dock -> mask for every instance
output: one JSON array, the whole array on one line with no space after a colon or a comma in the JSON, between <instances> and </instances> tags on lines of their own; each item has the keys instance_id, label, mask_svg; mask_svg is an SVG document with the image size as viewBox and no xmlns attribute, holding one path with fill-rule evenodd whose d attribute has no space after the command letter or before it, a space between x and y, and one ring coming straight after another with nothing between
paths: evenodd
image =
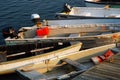
<instances>
[{"instance_id":1,"label":"dock","mask_svg":"<svg viewBox=\"0 0 120 80\"><path fill-rule=\"evenodd\" d=\"M85 72L79 75L72 79L73 80L119 80L120 78L120 53L117 54L110 59L102 63L91 68Z\"/></svg>"}]
</instances>

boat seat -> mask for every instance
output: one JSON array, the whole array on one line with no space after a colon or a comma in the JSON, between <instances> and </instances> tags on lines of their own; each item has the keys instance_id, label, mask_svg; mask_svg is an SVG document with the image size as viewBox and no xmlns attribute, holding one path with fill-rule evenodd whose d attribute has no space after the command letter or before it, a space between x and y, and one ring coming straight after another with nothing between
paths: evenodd
<instances>
[{"instance_id":1,"label":"boat seat","mask_svg":"<svg viewBox=\"0 0 120 80\"><path fill-rule=\"evenodd\" d=\"M69 64L74 67L78 70L86 70L88 68L82 64L79 63L70 59L66 58L61 60L63 62L67 62L65 63Z\"/></svg>"}]
</instances>

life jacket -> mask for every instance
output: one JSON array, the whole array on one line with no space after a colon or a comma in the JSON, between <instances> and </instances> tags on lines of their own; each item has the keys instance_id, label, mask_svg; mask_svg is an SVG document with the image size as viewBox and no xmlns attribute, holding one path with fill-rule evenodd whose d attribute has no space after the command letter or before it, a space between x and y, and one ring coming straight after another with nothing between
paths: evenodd
<instances>
[{"instance_id":1,"label":"life jacket","mask_svg":"<svg viewBox=\"0 0 120 80\"><path fill-rule=\"evenodd\" d=\"M49 34L49 29L46 25L46 27L42 28L36 30L36 34L39 38L39 36L44 36Z\"/></svg>"},{"instance_id":2,"label":"life jacket","mask_svg":"<svg viewBox=\"0 0 120 80\"><path fill-rule=\"evenodd\" d=\"M110 50L108 50L104 55L106 60L113 56L115 54Z\"/></svg>"},{"instance_id":3,"label":"life jacket","mask_svg":"<svg viewBox=\"0 0 120 80\"><path fill-rule=\"evenodd\" d=\"M91 58L94 63L97 64L98 64L104 61L105 60L107 60L111 58L114 54L111 50L107 50L104 55L100 56L96 56Z\"/></svg>"}]
</instances>

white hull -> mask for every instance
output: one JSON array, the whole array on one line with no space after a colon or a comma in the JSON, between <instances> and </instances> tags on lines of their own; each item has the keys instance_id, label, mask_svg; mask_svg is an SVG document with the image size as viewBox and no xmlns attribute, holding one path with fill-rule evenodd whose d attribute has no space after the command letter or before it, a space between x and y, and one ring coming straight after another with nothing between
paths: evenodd
<instances>
[{"instance_id":1,"label":"white hull","mask_svg":"<svg viewBox=\"0 0 120 80\"><path fill-rule=\"evenodd\" d=\"M72 45L68 47L58 50L44 54L30 57L26 58L24 58L16 60L4 62L0 63L0 74L6 74L15 72L16 69L23 66L33 64L37 64L38 62L42 62L42 63L46 60L51 59L56 57L56 58L63 55L67 55L73 52L79 51L81 47L82 43L78 43L73 45Z\"/></svg>"},{"instance_id":2,"label":"white hull","mask_svg":"<svg viewBox=\"0 0 120 80\"><path fill-rule=\"evenodd\" d=\"M105 19L109 18L107 19L112 18L120 18L120 9L118 8L109 8L107 9L103 7L104 8L96 7L72 7L71 11L68 13L62 12L64 13L57 13L55 14L59 17L57 18L82 18L80 19L84 18L82 19L87 18L89 18L87 19L92 18L93 20L93 18L97 19L95 18L107 18Z\"/></svg>"}]
</instances>

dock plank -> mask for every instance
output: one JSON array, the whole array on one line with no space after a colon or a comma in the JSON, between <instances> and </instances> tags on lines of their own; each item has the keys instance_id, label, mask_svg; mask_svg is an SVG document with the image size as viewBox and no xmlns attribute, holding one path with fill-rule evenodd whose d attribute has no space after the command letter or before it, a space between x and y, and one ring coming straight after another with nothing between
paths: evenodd
<instances>
[{"instance_id":1,"label":"dock plank","mask_svg":"<svg viewBox=\"0 0 120 80\"><path fill-rule=\"evenodd\" d=\"M104 78L100 76L97 76L91 73L92 74L85 74L80 76L77 80L85 80L83 79L88 80L104 80ZM106 78L106 80L111 80L107 78ZM81 78L82 77L82 79L78 79ZM93 75L94 75L94 76L93 77Z\"/></svg>"},{"instance_id":2,"label":"dock plank","mask_svg":"<svg viewBox=\"0 0 120 80\"><path fill-rule=\"evenodd\" d=\"M101 64L101 66L109 66L116 67L120 67L120 65L118 64L106 62L103 62L106 64ZM98 66L97 65L97 67L98 67Z\"/></svg>"},{"instance_id":3,"label":"dock plank","mask_svg":"<svg viewBox=\"0 0 120 80\"><path fill-rule=\"evenodd\" d=\"M94 72L90 72L88 73L83 74L85 75L89 75L88 79L92 79L95 78L97 80L99 79L104 80L118 80L120 79L113 76L109 76L104 74ZM90 78L90 76L91 76L91 77ZM78 80L78 79L77 78L77 80Z\"/></svg>"},{"instance_id":4,"label":"dock plank","mask_svg":"<svg viewBox=\"0 0 120 80\"><path fill-rule=\"evenodd\" d=\"M72 79L73 80L119 80L120 78L120 53L117 54L112 57L114 58L113 62L110 62L109 60L102 63L91 68L87 71L83 73Z\"/></svg>"},{"instance_id":5,"label":"dock plank","mask_svg":"<svg viewBox=\"0 0 120 80\"><path fill-rule=\"evenodd\" d=\"M98 69L97 68L90 70L89 73L90 74L94 72L95 74L93 75L97 75L98 73L98 77L99 76L103 77L101 76L106 77L113 78L114 77L119 79L120 78L120 74L114 71L109 70L109 71L105 69Z\"/></svg>"},{"instance_id":6,"label":"dock plank","mask_svg":"<svg viewBox=\"0 0 120 80\"><path fill-rule=\"evenodd\" d=\"M106 66L101 65L104 67L98 66L97 68L109 71L113 72L112 71L116 72L119 72L120 70L120 68L117 68L113 66L104 65ZM106 69L106 67L107 67L107 68Z\"/></svg>"}]
</instances>

